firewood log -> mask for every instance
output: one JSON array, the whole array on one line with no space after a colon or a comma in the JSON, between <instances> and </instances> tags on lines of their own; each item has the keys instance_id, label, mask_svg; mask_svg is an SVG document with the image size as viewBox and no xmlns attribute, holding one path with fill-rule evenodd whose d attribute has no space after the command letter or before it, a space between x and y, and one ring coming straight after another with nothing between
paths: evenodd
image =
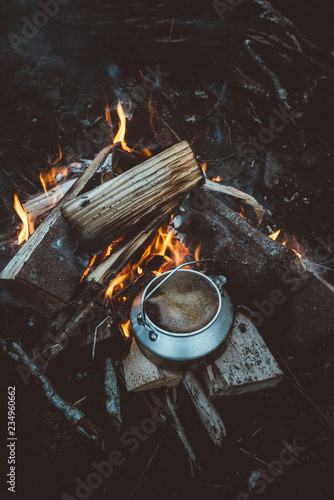
<instances>
[{"instance_id":1,"label":"firewood log","mask_svg":"<svg viewBox=\"0 0 334 500\"><path fill-rule=\"evenodd\" d=\"M190 397L198 415L214 444L221 447L223 437L226 437L226 430L223 422L217 410L209 400L203 388L195 375L191 372L185 372L182 382Z\"/></svg>"},{"instance_id":2,"label":"firewood log","mask_svg":"<svg viewBox=\"0 0 334 500\"><path fill-rule=\"evenodd\" d=\"M283 373L258 331L246 315L238 312L235 321L229 342L225 351L212 365L201 370L207 391L211 399L219 398L241 394L246 394L276 386L283 379Z\"/></svg>"},{"instance_id":3,"label":"firewood log","mask_svg":"<svg viewBox=\"0 0 334 500\"><path fill-rule=\"evenodd\" d=\"M67 202L77 197L111 152L112 147L107 147L99 153L90 165L73 185L23 246L19 250L0 275L0 281L8 290L11 294L21 302L48 316L52 316L67 305L71 300L77 287L84 269L80 268L74 254L74 248L78 245L68 230L67 225L62 216L60 209Z\"/></svg>"},{"instance_id":4,"label":"firewood log","mask_svg":"<svg viewBox=\"0 0 334 500\"><path fill-rule=\"evenodd\" d=\"M163 386L172 387L178 385L182 378L182 373L163 370L150 361L139 349L134 338L128 356L124 359L123 363L126 387L128 392L134 392L155 389Z\"/></svg>"},{"instance_id":5,"label":"firewood log","mask_svg":"<svg viewBox=\"0 0 334 500\"><path fill-rule=\"evenodd\" d=\"M139 234L134 235L131 233L122 240L109 257L106 258L100 265L90 272L87 277L87 281L92 288L100 289L105 287L108 283L122 271L127 264L154 234L172 214L171 210L167 208L150 224L138 233Z\"/></svg>"},{"instance_id":6,"label":"firewood log","mask_svg":"<svg viewBox=\"0 0 334 500\"><path fill-rule=\"evenodd\" d=\"M23 205L24 210L26 211L32 223L48 214L52 209L67 192L72 186L76 181L78 179L71 179L59 183L57 187L52 189L48 191L48 195L44 192L30 197Z\"/></svg>"},{"instance_id":7,"label":"firewood log","mask_svg":"<svg viewBox=\"0 0 334 500\"><path fill-rule=\"evenodd\" d=\"M182 142L85 194L77 198L87 183L108 157L112 147L103 150L63 197L45 220L22 247L0 275L0 280L15 297L23 303L50 317L72 301L77 291L81 276L85 270L85 248L78 243L90 241L92 247L99 250L128 233L128 237L119 252L99 270L98 284L104 283L111 273L118 274L141 246L177 207L192 188L204 182L203 172L198 164L190 147L186 142ZM71 224L75 226L78 231L73 231Z\"/></svg>"},{"instance_id":8,"label":"firewood log","mask_svg":"<svg viewBox=\"0 0 334 500\"><path fill-rule=\"evenodd\" d=\"M167 208L172 209L176 207L194 187L198 186L204 182L203 172L198 164L188 143L183 141L117 177L70 202L62 206L62 213L69 224L74 228L80 239L84 241L90 249L97 251L130 232L143 223L148 223Z\"/></svg>"}]
</instances>

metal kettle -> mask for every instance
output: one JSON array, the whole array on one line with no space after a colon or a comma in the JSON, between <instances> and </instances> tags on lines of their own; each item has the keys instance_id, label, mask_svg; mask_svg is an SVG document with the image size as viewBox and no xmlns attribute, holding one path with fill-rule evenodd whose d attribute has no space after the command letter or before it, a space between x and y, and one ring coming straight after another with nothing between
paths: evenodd
<instances>
[{"instance_id":1,"label":"metal kettle","mask_svg":"<svg viewBox=\"0 0 334 500\"><path fill-rule=\"evenodd\" d=\"M210 278L195 270L181 268L191 264L205 262L201 260L183 264L172 271L166 272L154 278L137 296L134 300L130 315L131 324L138 346L147 357L157 365L165 369L176 371L194 369L199 365L211 362L221 354L227 345L234 319L233 304L224 289L221 293L216 285ZM155 314L153 306L156 302L159 307L159 314ZM171 311L167 310L170 304Z\"/></svg>"}]
</instances>

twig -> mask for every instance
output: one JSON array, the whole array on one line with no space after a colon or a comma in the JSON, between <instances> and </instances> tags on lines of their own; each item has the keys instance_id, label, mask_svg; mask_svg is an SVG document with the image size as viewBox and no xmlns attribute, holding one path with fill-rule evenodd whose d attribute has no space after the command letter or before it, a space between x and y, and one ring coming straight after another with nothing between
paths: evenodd
<instances>
[{"instance_id":1,"label":"twig","mask_svg":"<svg viewBox=\"0 0 334 500\"><path fill-rule=\"evenodd\" d=\"M138 481L137 485L135 487L127 498L127 500L130 500L139 487L147 471L154 459L160 446L162 441L165 436L166 432L165 432L160 439L153 453L144 470Z\"/></svg>"},{"instance_id":2,"label":"twig","mask_svg":"<svg viewBox=\"0 0 334 500\"><path fill-rule=\"evenodd\" d=\"M96 427L85 417L85 414L74 405L65 401L58 395L53 386L47 377L39 372L39 371L33 360L29 357L18 343L13 341L9 345L6 341L1 341L3 349L10 357L19 363L22 363L41 384L45 395L48 400L54 407L62 412L67 420L73 425L75 426L75 429L86 437L95 441L98 439Z\"/></svg>"},{"instance_id":3,"label":"twig","mask_svg":"<svg viewBox=\"0 0 334 500\"><path fill-rule=\"evenodd\" d=\"M80 399L74 403L72 403L76 406L81 402L87 398L87 396L84 396L84 397Z\"/></svg>"},{"instance_id":4,"label":"twig","mask_svg":"<svg viewBox=\"0 0 334 500\"><path fill-rule=\"evenodd\" d=\"M328 418L317 404L305 393L303 389L296 384L291 380L290 381L290 382L306 399L317 409L320 414L325 420L331 430L332 430L332 427L330 422Z\"/></svg>"},{"instance_id":5,"label":"twig","mask_svg":"<svg viewBox=\"0 0 334 500\"><path fill-rule=\"evenodd\" d=\"M302 386L299 381L290 368L282 356L279 354L280 359L281 359L288 371L290 375L290 377L286 375L286 376L290 382L307 400L317 409L320 414L325 420L331 430L332 430L332 427L328 418L323 412L319 406L305 393ZM293 378L294 382L290 379Z\"/></svg>"},{"instance_id":6,"label":"twig","mask_svg":"<svg viewBox=\"0 0 334 500\"><path fill-rule=\"evenodd\" d=\"M111 415L114 425L119 429L122 425L122 421L120 401L120 394L117 381L117 376L116 372L115 365L111 358L107 358L105 362L105 391L107 396L105 404L107 412Z\"/></svg>"},{"instance_id":7,"label":"twig","mask_svg":"<svg viewBox=\"0 0 334 500\"><path fill-rule=\"evenodd\" d=\"M240 451L241 451L247 455L250 456L256 460L269 468L270 466L274 470L280 474L283 472L279 470L264 461L260 459L255 455L247 451L240 447Z\"/></svg>"},{"instance_id":8,"label":"twig","mask_svg":"<svg viewBox=\"0 0 334 500\"><path fill-rule=\"evenodd\" d=\"M203 188L207 189L212 191L221 192L227 195L229 195L241 200L245 203L251 206L254 210L257 217L258 223L261 224L263 217L265 213L265 210L263 206L259 204L255 198L235 188L230 186L226 186L210 180L206 178Z\"/></svg>"},{"instance_id":9,"label":"twig","mask_svg":"<svg viewBox=\"0 0 334 500\"><path fill-rule=\"evenodd\" d=\"M160 408L159 416L162 421L165 422L167 421L167 417L164 411L161 407L161 403L158 397L156 396L155 391L152 390L148 391L148 392L152 400L156 407ZM152 407L152 412L154 411L154 407ZM148 400L147 403L149 404Z\"/></svg>"},{"instance_id":10,"label":"twig","mask_svg":"<svg viewBox=\"0 0 334 500\"><path fill-rule=\"evenodd\" d=\"M295 42L294 46L292 46L286 42L276 37L276 36L261 32L258 32L254 30L249 30L249 32L254 34L252 37L253 40L262 44L269 44L264 38L273 42L288 51L291 52L297 56L302 60L303 59L309 63L309 65L316 66L326 73L333 75L334 71L327 65L308 55L303 51L302 51L300 46ZM280 53L283 57L287 58L286 53ZM293 35L289 34L291 39ZM297 42L299 41L294 37ZM263 39L259 38L263 36Z\"/></svg>"},{"instance_id":11,"label":"twig","mask_svg":"<svg viewBox=\"0 0 334 500\"><path fill-rule=\"evenodd\" d=\"M174 427L176 430L179 437L182 442L185 449L188 455L188 458L190 470L190 475L192 478L195 477L194 468L197 460L195 455L189 443L187 438L183 427L176 412L173 404L169 395L168 391L166 391L166 401L172 418L174 422Z\"/></svg>"},{"instance_id":12,"label":"twig","mask_svg":"<svg viewBox=\"0 0 334 500\"><path fill-rule=\"evenodd\" d=\"M262 7L266 10L271 12L274 17L270 18L269 20L274 23L282 26L288 27L293 30L297 33L299 38L308 46L314 50L320 51L321 49L307 39L295 24L291 20L284 16L276 9L272 5L269 1L265 0L252 0L256 3Z\"/></svg>"},{"instance_id":13,"label":"twig","mask_svg":"<svg viewBox=\"0 0 334 500\"><path fill-rule=\"evenodd\" d=\"M262 430L263 426L260 427L260 428L255 431L252 435L253 438L258 432L260 432Z\"/></svg>"},{"instance_id":14,"label":"twig","mask_svg":"<svg viewBox=\"0 0 334 500\"><path fill-rule=\"evenodd\" d=\"M215 445L221 446L223 437L226 437L226 430L223 422L215 407L213 405L208 399L202 387L192 372L185 372L182 382L188 393L195 407L197 413L204 426Z\"/></svg>"},{"instance_id":15,"label":"twig","mask_svg":"<svg viewBox=\"0 0 334 500\"><path fill-rule=\"evenodd\" d=\"M247 39L244 43L248 52L258 65L263 72L267 73L271 80L275 89L278 99L283 103L286 108L290 110L291 108L287 101L288 97L287 91L283 88L278 78L275 73L270 70L265 64L262 58L251 48L250 43L251 45L251 40Z\"/></svg>"}]
</instances>

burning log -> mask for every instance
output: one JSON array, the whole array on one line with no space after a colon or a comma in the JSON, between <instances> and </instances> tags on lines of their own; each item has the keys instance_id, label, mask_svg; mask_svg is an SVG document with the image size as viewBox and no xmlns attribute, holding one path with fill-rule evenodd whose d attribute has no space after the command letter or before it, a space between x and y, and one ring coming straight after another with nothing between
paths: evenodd
<instances>
[{"instance_id":1,"label":"burning log","mask_svg":"<svg viewBox=\"0 0 334 500\"><path fill-rule=\"evenodd\" d=\"M49 316L54 314L66 306L72 299L81 277L83 271L78 265L77 260L73 254L77 244L74 238L69 234L66 223L62 217L60 209L67 202L77 197L111 152L111 146L101 151L89 166L59 202L49 215L17 253L0 275L0 281L9 291L23 303Z\"/></svg>"},{"instance_id":2,"label":"burning log","mask_svg":"<svg viewBox=\"0 0 334 500\"><path fill-rule=\"evenodd\" d=\"M192 188L203 182L203 174L190 147L186 142L182 142L114 179L108 181L74 201L108 156L112 147L104 149L69 190L47 218L37 229L0 275L0 279L10 292L23 303L49 316L62 309L73 300L81 277L84 271L81 248L74 255L80 241L90 239L91 244L99 249L118 239L128 232L129 236L118 253L101 267L97 281L100 285L112 273L117 274L139 248L163 222L164 218L172 213ZM67 220L80 228L75 234L67 224Z\"/></svg>"},{"instance_id":3,"label":"burning log","mask_svg":"<svg viewBox=\"0 0 334 500\"><path fill-rule=\"evenodd\" d=\"M126 387L128 392L134 392L155 389L164 386L169 387L173 387L179 384L182 378L182 373L163 370L150 361L139 349L134 338L128 356L124 359L123 363Z\"/></svg>"},{"instance_id":4,"label":"burning log","mask_svg":"<svg viewBox=\"0 0 334 500\"><path fill-rule=\"evenodd\" d=\"M174 210L190 191L204 182L203 172L199 166L188 143L183 141L106 183L62 206L62 213L69 224L73 227L80 238L94 251L100 250L129 232L133 232L135 228L151 221L164 210Z\"/></svg>"},{"instance_id":5,"label":"burning log","mask_svg":"<svg viewBox=\"0 0 334 500\"><path fill-rule=\"evenodd\" d=\"M208 394L212 399L217 398L231 396L253 392L276 386L283 379L283 374L276 361L266 344L249 318L244 313L238 313L235 320L229 344L223 354L211 365L202 370L202 374Z\"/></svg>"},{"instance_id":6,"label":"burning log","mask_svg":"<svg viewBox=\"0 0 334 500\"><path fill-rule=\"evenodd\" d=\"M255 198L237 189L230 186L226 186L207 179L203 187L208 190L222 193L231 196L240 200L247 204L253 208L257 217L258 224L261 224L263 217L265 213L265 210L263 206L259 204Z\"/></svg>"},{"instance_id":7,"label":"burning log","mask_svg":"<svg viewBox=\"0 0 334 500\"><path fill-rule=\"evenodd\" d=\"M104 260L101 264L89 273L87 280L91 287L99 289L105 287L109 282L113 275L115 278L133 257L145 244L172 214L171 210L167 208L150 224L137 234L136 235L130 234L122 240L109 257Z\"/></svg>"},{"instance_id":8,"label":"burning log","mask_svg":"<svg viewBox=\"0 0 334 500\"><path fill-rule=\"evenodd\" d=\"M48 191L48 195L44 192L39 194L35 196L30 197L23 205L24 209L33 223L37 220L49 213L52 209L75 183L77 179L71 179L59 183L57 187L52 189Z\"/></svg>"},{"instance_id":9,"label":"burning log","mask_svg":"<svg viewBox=\"0 0 334 500\"><path fill-rule=\"evenodd\" d=\"M178 232L187 234L193 240L200 233L204 243L201 249L202 257L215 257L218 274L224 274L228 280L228 289L233 299L255 310L248 313L258 327L266 320L266 326L276 313L284 311L284 315L280 317L280 333L282 332L290 345L297 350L304 351L331 332L334 320L333 289L325 282L303 267L297 254L292 250L274 241L253 227L245 220L211 195L201 190L195 190L191 206L187 205L187 211L184 220L187 227L178 226ZM275 326L275 322L271 321L272 330Z\"/></svg>"}]
</instances>

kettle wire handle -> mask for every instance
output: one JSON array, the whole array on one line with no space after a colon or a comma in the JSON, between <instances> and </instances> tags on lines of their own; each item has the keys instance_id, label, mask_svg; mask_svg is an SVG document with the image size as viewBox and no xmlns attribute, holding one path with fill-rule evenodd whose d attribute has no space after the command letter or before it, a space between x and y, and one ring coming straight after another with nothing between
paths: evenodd
<instances>
[{"instance_id":1,"label":"kettle wire handle","mask_svg":"<svg viewBox=\"0 0 334 500\"><path fill-rule=\"evenodd\" d=\"M148 299L154 294L159 287L163 284L180 269L184 267L189 265L198 264L206 262L213 262L216 260L212 259L201 259L203 260L198 260L184 263L175 268L174 270L169 273L167 277L166 277L155 286L144 299L142 305L142 312L138 315L137 319L139 323L145 326L146 326L146 319L145 304Z\"/></svg>"}]
</instances>

